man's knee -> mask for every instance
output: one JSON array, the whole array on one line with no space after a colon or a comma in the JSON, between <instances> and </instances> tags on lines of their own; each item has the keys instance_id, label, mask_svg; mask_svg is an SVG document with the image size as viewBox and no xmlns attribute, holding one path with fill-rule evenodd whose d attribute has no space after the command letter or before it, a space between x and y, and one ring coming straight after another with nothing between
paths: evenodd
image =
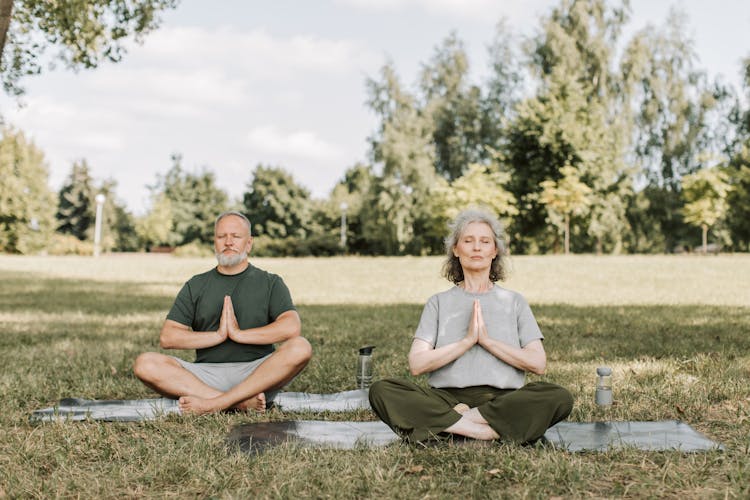
<instances>
[{"instance_id":1,"label":"man's knee","mask_svg":"<svg viewBox=\"0 0 750 500\"><path fill-rule=\"evenodd\" d=\"M312 346L304 337L298 336L290 339L283 343L280 348L285 354L287 356L299 364L306 364L312 358Z\"/></svg>"},{"instance_id":2,"label":"man's knee","mask_svg":"<svg viewBox=\"0 0 750 500\"><path fill-rule=\"evenodd\" d=\"M147 352L139 355L134 362L133 367L133 371L137 378L141 380L151 380L163 365L163 360L164 356L160 354L152 352Z\"/></svg>"}]
</instances>

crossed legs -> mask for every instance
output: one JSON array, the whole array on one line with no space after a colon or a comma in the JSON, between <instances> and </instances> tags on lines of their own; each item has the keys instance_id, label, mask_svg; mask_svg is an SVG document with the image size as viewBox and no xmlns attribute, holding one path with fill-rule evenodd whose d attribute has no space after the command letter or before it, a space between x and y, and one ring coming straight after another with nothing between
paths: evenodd
<instances>
[{"instance_id":1,"label":"crossed legs","mask_svg":"<svg viewBox=\"0 0 750 500\"><path fill-rule=\"evenodd\" d=\"M135 375L146 385L164 396L179 399L179 406L183 412L200 414L216 412L231 408L265 411L265 391L280 389L294 378L307 364L313 352L308 341L300 336L286 341L245 379L230 389L224 392L208 385L183 367L173 357L151 352L141 354L136 360L133 367Z\"/></svg>"},{"instance_id":2,"label":"crossed legs","mask_svg":"<svg viewBox=\"0 0 750 500\"><path fill-rule=\"evenodd\" d=\"M567 390L554 384L535 382L515 390L504 390L483 386L468 387L459 389L451 388L440 389L421 387L409 381L398 379L385 379L372 384L369 395L371 406L377 415L396 432L412 442L426 441L445 432L482 440L502 439L522 443L531 442L542 436L548 427L567 417L573 407L573 398Z\"/></svg>"}]
</instances>

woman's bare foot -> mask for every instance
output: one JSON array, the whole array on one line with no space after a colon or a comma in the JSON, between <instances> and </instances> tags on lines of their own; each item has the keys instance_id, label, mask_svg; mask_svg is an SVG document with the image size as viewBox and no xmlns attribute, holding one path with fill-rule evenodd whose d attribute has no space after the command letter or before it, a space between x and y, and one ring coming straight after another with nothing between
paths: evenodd
<instances>
[{"instance_id":1,"label":"woman's bare foot","mask_svg":"<svg viewBox=\"0 0 750 500\"><path fill-rule=\"evenodd\" d=\"M499 439L500 436L486 423L483 424L472 421L465 416L462 416L460 420L451 426L445 429L445 432L456 434L479 440L492 440Z\"/></svg>"},{"instance_id":2,"label":"woman's bare foot","mask_svg":"<svg viewBox=\"0 0 750 500\"><path fill-rule=\"evenodd\" d=\"M460 403L453 407L453 410L460 414L464 414L465 413L471 409L468 405L463 403Z\"/></svg>"},{"instance_id":3,"label":"woman's bare foot","mask_svg":"<svg viewBox=\"0 0 750 500\"><path fill-rule=\"evenodd\" d=\"M265 394L261 392L257 395L241 402L231 408L243 411L253 410L259 413L265 413L267 408L266 399Z\"/></svg>"}]
</instances>

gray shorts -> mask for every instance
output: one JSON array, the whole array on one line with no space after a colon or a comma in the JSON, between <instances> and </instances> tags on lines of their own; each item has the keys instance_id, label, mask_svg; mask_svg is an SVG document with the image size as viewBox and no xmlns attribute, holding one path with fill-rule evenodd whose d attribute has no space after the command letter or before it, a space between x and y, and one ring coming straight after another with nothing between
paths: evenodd
<instances>
[{"instance_id":1,"label":"gray shorts","mask_svg":"<svg viewBox=\"0 0 750 500\"><path fill-rule=\"evenodd\" d=\"M258 368L271 354L266 356L250 362L200 363L194 363L172 356L172 358L178 361L180 365L206 384L224 393L244 380ZM274 397L278 394L279 390L264 391L267 403L273 401Z\"/></svg>"}]
</instances>

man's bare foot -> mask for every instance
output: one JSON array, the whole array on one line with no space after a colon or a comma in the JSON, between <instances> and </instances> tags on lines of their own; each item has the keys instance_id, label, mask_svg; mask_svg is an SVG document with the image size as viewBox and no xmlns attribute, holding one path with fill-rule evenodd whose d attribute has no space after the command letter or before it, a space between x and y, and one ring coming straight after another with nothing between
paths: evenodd
<instances>
[{"instance_id":1,"label":"man's bare foot","mask_svg":"<svg viewBox=\"0 0 750 500\"><path fill-rule=\"evenodd\" d=\"M464 414L465 413L471 409L468 405L463 403L460 403L453 407L453 410L460 414Z\"/></svg>"},{"instance_id":2,"label":"man's bare foot","mask_svg":"<svg viewBox=\"0 0 750 500\"><path fill-rule=\"evenodd\" d=\"M265 413L267 408L265 394L261 392L257 395L234 405L232 408L237 410L244 411L253 410L259 413Z\"/></svg>"},{"instance_id":3,"label":"man's bare foot","mask_svg":"<svg viewBox=\"0 0 750 500\"><path fill-rule=\"evenodd\" d=\"M223 409L215 403L215 399L206 399L195 396L181 396L178 401L179 407L182 413L186 413L200 415L219 412Z\"/></svg>"}]
</instances>

